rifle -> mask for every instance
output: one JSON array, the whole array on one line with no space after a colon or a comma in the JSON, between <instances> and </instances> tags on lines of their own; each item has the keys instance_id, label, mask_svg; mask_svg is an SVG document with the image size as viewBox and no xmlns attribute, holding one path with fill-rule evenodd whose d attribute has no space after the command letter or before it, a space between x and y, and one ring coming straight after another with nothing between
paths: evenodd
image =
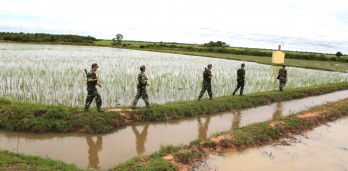
<instances>
[{"instance_id":1,"label":"rifle","mask_svg":"<svg viewBox=\"0 0 348 171\"><path fill-rule=\"evenodd\" d=\"M84 69L86 76L88 75L87 69Z\"/></svg>"}]
</instances>

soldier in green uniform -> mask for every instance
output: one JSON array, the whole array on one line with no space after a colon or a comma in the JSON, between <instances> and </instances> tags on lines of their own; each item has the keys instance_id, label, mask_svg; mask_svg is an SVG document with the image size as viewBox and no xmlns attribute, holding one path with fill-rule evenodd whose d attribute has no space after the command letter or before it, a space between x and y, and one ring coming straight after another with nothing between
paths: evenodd
<instances>
[{"instance_id":1,"label":"soldier in green uniform","mask_svg":"<svg viewBox=\"0 0 348 171\"><path fill-rule=\"evenodd\" d=\"M279 90L282 91L283 91L283 87L285 86L288 79L287 70L286 71L286 66L284 63L282 67L279 71L279 76L278 74L279 84Z\"/></svg>"},{"instance_id":2,"label":"soldier in green uniform","mask_svg":"<svg viewBox=\"0 0 348 171\"><path fill-rule=\"evenodd\" d=\"M137 93L134 99L132 104L132 108L135 109L138 101L140 98L141 96L144 101L146 105L147 108L150 108L149 99L146 88L147 85L148 87L148 82L147 84L148 79L145 74L145 71L146 69L144 65L143 64L140 68L140 72L141 71L138 75Z\"/></svg>"},{"instance_id":3,"label":"soldier in green uniform","mask_svg":"<svg viewBox=\"0 0 348 171\"><path fill-rule=\"evenodd\" d=\"M212 69L212 64L209 64L205 69L203 73L203 79L202 88L198 98L198 100L202 100L201 99L203 96L205 92L206 91L207 91L209 96L212 101L213 97L213 96L211 84L211 79L213 76L211 71Z\"/></svg>"},{"instance_id":4,"label":"soldier in green uniform","mask_svg":"<svg viewBox=\"0 0 348 171\"><path fill-rule=\"evenodd\" d=\"M244 70L245 65L243 62L241 65L241 68L237 70L237 86L234 92L233 93L233 97L235 94L239 89L240 87L240 96L244 96L243 95L245 80L245 68Z\"/></svg>"},{"instance_id":5,"label":"soldier in green uniform","mask_svg":"<svg viewBox=\"0 0 348 171\"><path fill-rule=\"evenodd\" d=\"M102 87L102 85L98 84L98 79L99 81L98 75L97 77L96 72L99 67L96 63L94 63L91 68L92 68L90 72L87 73L87 90L88 94L86 99L84 111L87 112L88 112L90 106L94 98L96 100L97 110L99 112L104 112L101 107L102 103L102 100L100 94L99 94L97 89L96 86Z\"/></svg>"}]
</instances>

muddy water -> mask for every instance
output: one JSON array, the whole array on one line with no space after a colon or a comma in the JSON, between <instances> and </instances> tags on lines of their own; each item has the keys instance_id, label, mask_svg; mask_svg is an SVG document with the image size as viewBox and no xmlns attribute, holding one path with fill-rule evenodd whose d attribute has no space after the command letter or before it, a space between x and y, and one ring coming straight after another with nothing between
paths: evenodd
<instances>
[{"instance_id":1,"label":"muddy water","mask_svg":"<svg viewBox=\"0 0 348 171\"><path fill-rule=\"evenodd\" d=\"M55 159L64 161L68 163L73 163L82 168L96 168L107 169L132 157L143 154L149 154L159 149L162 144L174 144L172 145L187 144L194 139L206 137L220 131L236 128L257 122L269 120L275 117L279 117L284 116L304 110L317 105L332 101L348 98L348 90L318 96L284 102L276 103L268 105L244 110L221 113L213 115L195 117L179 120L164 122L158 122L136 123L126 127L121 128L109 134L97 135L73 133L61 134L40 134L18 133L4 131L0 131L0 149L5 150Z\"/></svg>"},{"instance_id":2,"label":"muddy water","mask_svg":"<svg viewBox=\"0 0 348 171\"><path fill-rule=\"evenodd\" d=\"M224 154L224 156L215 156L211 155L206 162L202 163L199 167L193 170L208 171L224 171L239 170L256 171L261 170L276 171L280 170L285 171L304 170L327 171L348 171L348 135L346 131L348 128L348 117L341 120L317 128L301 136L296 136L295 139L283 139L286 143L291 145L271 145L259 148L248 149L241 152L232 152Z\"/></svg>"}]
</instances>

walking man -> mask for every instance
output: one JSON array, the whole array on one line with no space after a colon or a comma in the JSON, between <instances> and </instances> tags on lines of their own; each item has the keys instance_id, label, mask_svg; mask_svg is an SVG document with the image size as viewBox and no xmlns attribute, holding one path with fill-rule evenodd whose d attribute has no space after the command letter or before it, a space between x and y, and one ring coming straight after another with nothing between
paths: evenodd
<instances>
[{"instance_id":1,"label":"walking man","mask_svg":"<svg viewBox=\"0 0 348 171\"><path fill-rule=\"evenodd\" d=\"M213 97L213 96L211 84L211 79L213 76L211 71L212 69L212 64L209 64L205 69L203 73L203 79L202 88L198 98L198 100L202 100L201 99L203 96L205 92L206 91L207 91L209 96L212 101Z\"/></svg>"},{"instance_id":2,"label":"walking man","mask_svg":"<svg viewBox=\"0 0 348 171\"><path fill-rule=\"evenodd\" d=\"M132 104L132 108L135 109L138 101L142 96L142 100L143 99L145 103L147 108L150 108L149 99L146 88L149 85L147 81L148 81L148 79L145 74L146 67L143 64L140 68L140 74L139 72L138 76L137 93L134 99Z\"/></svg>"},{"instance_id":3,"label":"walking man","mask_svg":"<svg viewBox=\"0 0 348 171\"><path fill-rule=\"evenodd\" d=\"M279 76L278 74L279 84L279 90L282 91L283 91L283 87L285 86L288 79L287 74L286 66L284 63L282 67L279 71Z\"/></svg>"},{"instance_id":4,"label":"walking man","mask_svg":"<svg viewBox=\"0 0 348 171\"><path fill-rule=\"evenodd\" d=\"M87 73L87 90L88 94L86 99L84 111L87 112L88 112L90 106L94 98L96 100L97 110L99 112L104 112L101 107L102 105L102 100L100 94L99 94L97 89L96 86L102 87L103 86L98 83L99 78L96 74L96 72L99 67L95 62L91 67L91 71Z\"/></svg>"},{"instance_id":5,"label":"walking man","mask_svg":"<svg viewBox=\"0 0 348 171\"><path fill-rule=\"evenodd\" d=\"M233 91L233 96L234 96L236 92L240 89L240 96L244 96L243 95L245 80L245 68L244 70L245 65L243 62L241 65L241 68L237 70L237 86L234 92Z\"/></svg>"}]
</instances>

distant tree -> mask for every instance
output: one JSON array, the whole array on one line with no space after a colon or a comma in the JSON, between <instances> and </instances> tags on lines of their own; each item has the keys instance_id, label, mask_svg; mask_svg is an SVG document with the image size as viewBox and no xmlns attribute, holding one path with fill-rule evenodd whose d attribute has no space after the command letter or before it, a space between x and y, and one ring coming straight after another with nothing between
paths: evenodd
<instances>
[{"instance_id":1,"label":"distant tree","mask_svg":"<svg viewBox=\"0 0 348 171\"><path fill-rule=\"evenodd\" d=\"M336 56L338 59L342 56L344 55L340 52L338 52L337 51Z\"/></svg>"},{"instance_id":2,"label":"distant tree","mask_svg":"<svg viewBox=\"0 0 348 171\"><path fill-rule=\"evenodd\" d=\"M116 40L117 44L121 44L123 40L123 35L121 34L116 34Z\"/></svg>"},{"instance_id":3,"label":"distant tree","mask_svg":"<svg viewBox=\"0 0 348 171\"><path fill-rule=\"evenodd\" d=\"M209 43L205 43L204 46L211 47L228 47L230 46L226 43L221 41L213 42L215 41L210 41Z\"/></svg>"}]
</instances>

